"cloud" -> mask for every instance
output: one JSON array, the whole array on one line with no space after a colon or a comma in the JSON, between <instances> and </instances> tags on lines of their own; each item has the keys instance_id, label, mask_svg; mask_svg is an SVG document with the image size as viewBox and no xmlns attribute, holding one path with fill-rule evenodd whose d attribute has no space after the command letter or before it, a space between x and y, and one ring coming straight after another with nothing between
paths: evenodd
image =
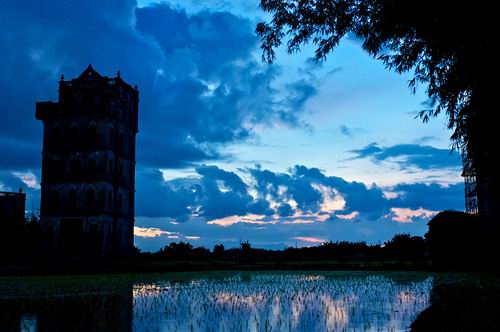
<instances>
[{"instance_id":1,"label":"cloud","mask_svg":"<svg viewBox=\"0 0 500 332\"><path fill-rule=\"evenodd\" d=\"M436 215L440 211L433 211L421 208L414 210L407 208L391 208L392 220L397 222L404 223L411 223L416 219L420 219L424 218L426 219L430 219Z\"/></svg>"},{"instance_id":2,"label":"cloud","mask_svg":"<svg viewBox=\"0 0 500 332\"><path fill-rule=\"evenodd\" d=\"M10 135L6 132L0 134L0 157L0 170L21 170L34 169L39 167L41 163L41 142L38 143L26 141L21 138L17 138L13 136L2 136L5 135ZM8 116L5 121L9 121ZM4 122L3 118L1 122Z\"/></svg>"},{"instance_id":3,"label":"cloud","mask_svg":"<svg viewBox=\"0 0 500 332\"><path fill-rule=\"evenodd\" d=\"M37 177L32 171L27 171L29 172L13 172L12 174L16 177L20 179L28 188L35 189L40 189L40 183Z\"/></svg>"},{"instance_id":4,"label":"cloud","mask_svg":"<svg viewBox=\"0 0 500 332\"><path fill-rule=\"evenodd\" d=\"M42 3L34 1L13 2L1 5L0 18L3 41L0 45L0 93L3 101L0 128L0 167L5 170L22 171L40 168L42 125L34 117L34 101L56 99L58 77L63 73L69 78L77 76L90 63L104 75L113 75L119 68L125 80L133 84L137 83L140 90L139 132L137 144L138 166L148 168L181 168L195 165L201 162L225 159L231 156L224 153L224 145L253 137L255 125L273 125L278 123L290 126L302 125L301 115L305 110L305 104L316 92L315 83L302 79L291 82L281 82L279 67L262 65L256 53L259 44L251 20L227 12L206 10L188 13L179 7L173 7L166 3L150 5L138 8L134 0L126 0L71 2L60 0L53 0Z\"/></svg>"},{"instance_id":5,"label":"cloud","mask_svg":"<svg viewBox=\"0 0 500 332\"><path fill-rule=\"evenodd\" d=\"M403 183L390 187L369 186L359 182L345 180L339 177L329 176L319 169L297 165L284 172L276 172L257 166L233 172L226 171L218 167L205 165L199 168L196 176L165 181L159 174L151 178L147 192L143 192L142 202L149 200L155 204L141 207L153 209L157 203L162 209L163 215L155 213L156 217L137 216L137 226L163 229L181 234L200 237L196 244L210 247L221 242L227 247L238 247L241 240L249 240L255 247L282 248L295 245L294 237L356 241L362 240L372 243L389 240L395 233L408 233L421 236L427 231L427 222L437 210L452 209L463 210L463 183L446 186L435 184ZM177 240L164 237L136 238L136 244L153 251L170 242L188 238L180 236ZM221 195L226 195L226 201L238 200L237 208L223 204L216 208L211 207ZM330 194L343 199L344 203L333 209L327 208ZM169 188L168 197L154 187ZM163 209L165 205L176 205L176 210ZM300 245L307 245L315 243L298 240ZM255 212L255 205L262 207L261 212ZM398 195L386 195L393 191ZM299 192L304 187L306 194Z\"/></svg>"},{"instance_id":6,"label":"cloud","mask_svg":"<svg viewBox=\"0 0 500 332\"><path fill-rule=\"evenodd\" d=\"M359 216L359 212L357 211L352 211L351 213L347 214L337 214L336 217L337 218L344 220L352 220L358 217Z\"/></svg>"},{"instance_id":7,"label":"cloud","mask_svg":"<svg viewBox=\"0 0 500 332\"><path fill-rule=\"evenodd\" d=\"M383 217L399 218L393 209L427 210L436 211L445 208L459 208L463 203L461 185L400 184L391 188L383 188L324 174L320 169L297 165L285 172L270 171L257 166L234 172L206 164L233 158L226 145L255 138L257 127L282 125L307 129L304 117L310 101L318 92L319 80L306 71L291 81L284 82L280 67L262 65L258 56L258 43L251 20L224 11L200 10L187 12L180 7L162 3L137 8L135 0L80 1L40 0L2 2L0 13L0 71L0 96L2 100L0 131L0 188L15 190L21 188L28 192L27 208L38 204L41 157L42 124L34 118L34 102L42 100L57 100L57 80L63 72L67 78L75 77L90 63L104 75L113 75L119 68L125 81L140 86L139 132L137 144L136 203L137 243L144 246L197 237L200 244L212 244L217 241L237 245L242 234L268 247L282 247L294 237L318 238L318 234L329 234L328 238L359 238L360 234L371 240L384 237L398 229L420 231L419 215L411 217L415 222L406 224L389 222ZM370 158L376 162L393 161L402 167L454 167L446 150L417 145L399 145L384 148L374 144L354 152L357 158ZM194 169L195 176L166 181L159 169L186 168ZM344 136L356 134L355 128L344 127ZM211 222L219 220L228 223L226 228ZM398 195L383 195L389 191Z\"/></svg>"},{"instance_id":8,"label":"cloud","mask_svg":"<svg viewBox=\"0 0 500 332\"><path fill-rule=\"evenodd\" d=\"M151 228L139 227L135 226L134 229L134 236L136 237L151 238L158 237L166 235L171 235L176 233L174 233L162 230L158 228Z\"/></svg>"},{"instance_id":9,"label":"cloud","mask_svg":"<svg viewBox=\"0 0 500 332\"><path fill-rule=\"evenodd\" d=\"M345 137L352 138L353 136L352 131L346 126L345 125L341 125L339 128L342 135L347 136Z\"/></svg>"},{"instance_id":10,"label":"cloud","mask_svg":"<svg viewBox=\"0 0 500 332\"><path fill-rule=\"evenodd\" d=\"M144 138L150 142L158 139L158 133L166 133L162 137L170 137L175 145L181 143L192 146L191 150L182 145L178 152L189 151L192 158L186 158L186 163L179 163L184 154L167 154L176 158L177 162L171 158L162 163L161 147L154 145L151 151L145 150L142 155L145 161L149 163L154 156L154 166L167 167L182 167L187 165L189 161L195 162L225 158L219 148L223 144L244 140L252 136L254 125L271 125L277 122L293 126L301 124L300 115L304 110L304 103L316 93L312 83L302 80L285 84L281 87L275 82L279 74L279 68L264 66L254 58L258 40L255 35L250 21L227 12L215 12L205 11L188 14L184 11L164 4L136 9L136 29L152 38L161 48L166 60L155 85L161 97L154 100L152 121L144 124L146 134Z\"/></svg>"},{"instance_id":11,"label":"cloud","mask_svg":"<svg viewBox=\"0 0 500 332\"><path fill-rule=\"evenodd\" d=\"M138 173L138 186L137 214L141 216L164 218L169 218L177 222L188 222L194 218L202 218L210 225L228 227L238 224L257 225L268 225L279 224L288 225L315 224L329 222L353 222L359 220L372 221L392 218L402 220L403 213L410 211L437 211L445 209L463 209L463 184L457 184L446 186L419 183L411 184L401 183L391 187L368 186L359 182L345 180L339 177L325 175L321 170L300 165L295 166L285 173L274 172L257 165L252 168L241 169L239 173L227 171L212 165L204 165L195 169L197 176L165 181L160 172ZM425 219L430 215L421 213L411 218ZM388 192L398 194L388 196Z\"/></svg>"},{"instance_id":12,"label":"cloud","mask_svg":"<svg viewBox=\"0 0 500 332\"><path fill-rule=\"evenodd\" d=\"M433 136L424 136L417 140L416 139L416 143L419 144L424 144L433 141L435 141L440 140L437 137Z\"/></svg>"},{"instance_id":13,"label":"cloud","mask_svg":"<svg viewBox=\"0 0 500 332\"><path fill-rule=\"evenodd\" d=\"M297 240L309 243L318 244L327 242L327 240L322 238L312 237L304 237L298 236L300 237L293 237L294 240Z\"/></svg>"},{"instance_id":14,"label":"cloud","mask_svg":"<svg viewBox=\"0 0 500 332\"><path fill-rule=\"evenodd\" d=\"M258 224L256 225L263 224L272 223L272 221L266 222L268 221L264 221L265 215L261 215L247 214L249 215L241 216L230 216L218 219L214 219L207 222L207 224L214 225L222 226L223 227L227 227L237 223L241 223Z\"/></svg>"},{"instance_id":15,"label":"cloud","mask_svg":"<svg viewBox=\"0 0 500 332\"><path fill-rule=\"evenodd\" d=\"M345 125L341 125L338 129L342 135L348 138L352 138L356 135L363 132L364 131L362 128L356 127L349 127Z\"/></svg>"},{"instance_id":16,"label":"cloud","mask_svg":"<svg viewBox=\"0 0 500 332\"><path fill-rule=\"evenodd\" d=\"M152 170L140 169L136 175L136 215L146 217L166 217L173 218L180 221L184 221L196 211L196 187L190 184L173 186L170 182L165 182L161 172L157 170Z\"/></svg>"},{"instance_id":17,"label":"cloud","mask_svg":"<svg viewBox=\"0 0 500 332\"><path fill-rule=\"evenodd\" d=\"M24 172L2 171L0 168L0 191L8 191L17 192L21 189L22 191L26 193L26 201L25 206L27 211L31 211L36 213L39 212L38 207L40 200L40 185L38 179L40 178L40 174L36 170Z\"/></svg>"},{"instance_id":18,"label":"cloud","mask_svg":"<svg viewBox=\"0 0 500 332\"><path fill-rule=\"evenodd\" d=\"M354 159L370 158L373 162L378 163L385 161L389 161L398 164L401 169L416 168L422 170L427 170L449 168L457 169L461 167L460 157L458 152L445 149L441 149L429 146L414 144L399 144L387 147L381 147L376 143L371 143L363 148L350 151L355 154Z\"/></svg>"},{"instance_id":19,"label":"cloud","mask_svg":"<svg viewBox=\"0 0 500 332\"><path fill-rule=\"evenodd\" d=\"M463 183L458 183L444 186L434 183L429 184L417 183L411 184L401 183L391 188L392 191L398 193L397 198L392 200L398 207L408 207L413 209L417 209L423 207L433 210L443 210L447 209L456 210L463 210L464 206L464 201L463 197L464 193L464 187Z\"/></svg>"}]
</instances>

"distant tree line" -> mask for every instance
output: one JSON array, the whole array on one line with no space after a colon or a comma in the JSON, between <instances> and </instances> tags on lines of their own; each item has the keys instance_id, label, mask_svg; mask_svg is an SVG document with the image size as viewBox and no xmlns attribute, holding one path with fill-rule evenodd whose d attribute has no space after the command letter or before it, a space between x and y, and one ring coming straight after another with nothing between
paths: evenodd
<instances>
[{"instance_id":1,"label":"distant tree line","mask_svg":"<svg viewBox=\"0 0 500 332\"><path fill-rule=\"evenodd\" d=\"M428 224L429 228L424 237L407 234L397 234L390 240L382 244L369 244L365 242L331 241L310 247L288 247L282 250L271 250L253 247L248 241L242 242L238 248L225 248L223 244L216 244L212 250L204 247L196 247L189 243L180 241L171 243L154 252L142 252L136 247L132 260L145 262L192 261L202 262L216 266L218 262L232 262L236 264L248 262L278 263L283 262L393 262L411 262L432 263L435 268L470 269L497 269L498 261L497 246L499 225L483 218L456 211L444 211L437 214ZM39 262L44 260L39 256L41 239L38 217L31 216L13 228L0 233L0 263L4 264L23 262ZM99 257L84 257L94 262Z\"/></svg>"},{"instance_id":2,"label":"distant tree line","mask_svg":"<svg viewBox=\"0 0 500 332\"><path fill-rule=\"evenodd\" d=\"M148 252L139 254L143 258L171 260L204 260L208 259L219 260L261 260L278 261L282 260L295 261L350 260L425 260L429 258L426 249L426 243L424 238L407 234L397 234L389 241L381 244L370 245L365 242L331 241L312 247L288 247L282 250L271 250L259 248L253 248L248 241L244 242L237 248L225 248L223 244L216 244L212 251L204 247L195 247L189 243L183 242L171 243L152 253Z\"/></svg>"},{"instance_id":3,"label":"distant tree line","mask_svg":"<svg viewBox=\"0 0 500 332\"><path fill-rule=\"evenodd\" d=\"M240 248L225 248L223 244L216 244L212 251L204 247L195 247L189 243L183 242L171 243L155 252L140 253L139 257L144 259L181 261L186 260L201 261L205 260L262 261L276 262L288 261L398 261L419 262L428 261L433 262L435 267L450 268L488 268L495 269L496 253L496 234L499 234L498 227L489 222L485 222L482 218L461 212L453 211L443 211L435 216L428 224L430 228L424 237L407 234L397 234L390 240L382 244L368 244L363 241L356 242L342 241L329 241L316 246L308 247L289 247L282 250L271 250L252 247L248 241L241 243Z\"/></svg>"}]
</instances>

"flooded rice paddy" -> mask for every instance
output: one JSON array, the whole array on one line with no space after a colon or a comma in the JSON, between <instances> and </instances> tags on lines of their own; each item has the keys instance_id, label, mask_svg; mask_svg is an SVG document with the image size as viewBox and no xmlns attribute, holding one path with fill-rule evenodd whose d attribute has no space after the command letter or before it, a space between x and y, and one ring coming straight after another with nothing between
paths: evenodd
<instances>
[{"instance_id":1,"label":"flooded rice paddy","mask_svg":"<svg viewBox=\"0 0 500 332\"><path fill-rule=\"evenodd\" d=\"M201 272L156 275L0 278L0 331L7 331L347 331L406 331L419 313L429 306L434 279L433 275L421 273L315 272Z\"/></svg>"}]
</instances>

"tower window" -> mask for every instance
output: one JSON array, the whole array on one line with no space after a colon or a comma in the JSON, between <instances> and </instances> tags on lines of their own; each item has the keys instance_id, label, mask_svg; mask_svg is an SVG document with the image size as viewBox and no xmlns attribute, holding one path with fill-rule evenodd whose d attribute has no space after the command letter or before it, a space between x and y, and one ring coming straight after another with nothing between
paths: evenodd
<instances>
[{"instance_id":1,"label":"tower window","mask_svg":"<svg viewBox=\"0 0 500 332\"><path fill-rule=\"evenodd\" d=\"M75 189L70 189L68 196L68 205L69 209L76 209L77 207L77 194Z\"/></svg>"},{"instance_id":2,"label":"tower window","mask_svg":"<svg viewBox=\"0 0 500 332\"><path fill-rule=\"evenodd\" d=\"M49 205L49 211L54 214L55 214L58 212L60 203L60 199L58 191L53 191L51 197Z\"/></svg>"},{"instance_id":3,"label":"tower window","mask_svg":"<svg viewBox=\"0 0 500 332\"><path fill-rule=\"evenodd\" d=\"M70 129L69 137L70 141L70 143L73 147L77 145L78 145L79 137L79 129L77 125L72 125Z\"/></svg>"},{"instance_id":4,"label":"tower window","mask_svg":"<svg viewBox=\"0 0 500 332\"><path fill-rule=\"evenodd\" d=\"M72 176L77 176L80 172L80 160L76 159L74 159L70 161L70 171Z\"/></svg>"},{"instance_id":5,"label":"tower window","mask_svg":"<svg viewBox=\"0 0 500 332\"><path fill-rule=\"evenodd\" d=\"M111 209L113 206L113 198L112 191L108 191L108 205Z\"/></svg>"},{"instance_id":6,"label":"tower window","mask_svg":"<svg viewBox=\"0 0 500 332\"><path fill-rule=\"evenodd\" d=\"M93 189L88 189L86 195L86 205L88 210L93 210L95 207L95 195L96 197L95 190Z\"/></svg>"},{"instance_id":7,"label":"tower window","mask_svg":"<svg viewBox=\"0 0 500 332\"><path fill-rule=\"evenodd\" d=\"M96 163L95 159L91 158L89 159L88 160L88 174L91 176L95 176L96 172Z\"/></svg>"},{"instance_id":8,"label":"tower window","mask_svg":"<svg viewBox=\"0 0 500 332\"><path fill-rule=\"evenodd\" d=\"M118 143L120 149L122 147L124 142L123 141L123 133L120 132L119 136L119 140Z\"/></svg>"},{"instance_id":9,"label":"tower window","mask_svg":"<svg viewBox=\"0 0 500 332\"><path fill-rule=\"evenodd\" d=\"M87 134L88 144L92 147L94 147L97 143L97 129L95 124L91 124L87 130Z\"/></svg>"},{"instance_id":10,"label":"tower window","mask_svg":"<svg viewBox=\"0 0 500 332\"><path fill-rule=\"evenodd\" d=\"M64 166L62 161L60 160L52 160L48 162L47 174L50 181L57 181L57 180L62 178L64 170Z\"/></svg>"},{"instance_id":11,"label":"tower window","mask_svg":"<svg viewBox=\"0 0 500 332\"><path fill-rule=\"evenodd\" d=\"M115 133L114 128L110 128L109 137L109 141L111 146L113 146L115 142Z\"/></svg>"}]
</instances>

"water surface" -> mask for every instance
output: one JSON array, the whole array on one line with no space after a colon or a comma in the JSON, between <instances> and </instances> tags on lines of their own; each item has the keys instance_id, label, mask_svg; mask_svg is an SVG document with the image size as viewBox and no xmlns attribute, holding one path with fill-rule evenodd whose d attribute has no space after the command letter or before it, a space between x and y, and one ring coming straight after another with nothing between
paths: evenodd
<instances>
[{"instance_id":1,"label":"water surface","mask_svg":"<svg viewBox=\"0 0 500 332\"><path fill-rule=\"evenodd\" d=\"M154 275L118 276L90 276L45 278L0 278L0 330L12 331L224 331L406 331L421 311L429 306L434 276L423 273L319 272L201 272Z\"/></svg>"}]
</instances>

